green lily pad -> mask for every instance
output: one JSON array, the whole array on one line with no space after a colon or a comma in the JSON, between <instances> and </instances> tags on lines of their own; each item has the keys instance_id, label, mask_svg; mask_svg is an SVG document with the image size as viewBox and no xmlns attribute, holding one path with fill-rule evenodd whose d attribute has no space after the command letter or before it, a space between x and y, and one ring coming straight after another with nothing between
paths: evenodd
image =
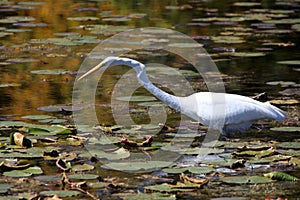
<instances>
[{"instance_id":1,"label":"green lily pad","mask_svg":"<svg viewBox=\"0 0 300 200\"><path fill-rule=\"evenodd\" d=\"M6 193L9 189L13 187L13 185L9 184L0 184L0 194Z\"/></svg>"},{"instance_id":2,"label":"green lily pad","mask_svg":"<svg viewBox=\"0 0 300 200\"><path fill-rule=\"evenodd\" d=\"M61 104L63 105L52 105L39 107L38 110L48 112L71 112L73 111L73 107L71 106L65 105Z\"/></svg>"},{"instance_id":3,"label":"green lily pad","mask_svg":"<svg viewBox=\"0 0 300 200\"><path fill-rule=\"evenodd\" d=\"M243 7L248 7L261 6L261 3L255 2L237 2L232 5L236 6Z\"/></svg>"},{"instance_id":4,"label":"green lily pad","mask_svg":"<svg viewBox=\"0 0 300 200\"><path fill-rule=\"evenodd\" d=\"M203 45L198 43L173 43L168 45L169 47L184 48L198 48L203 47Z\"/></svg>"},{"instance_id":5,"label":"green lily pad","mask_svg":"<svg viewBox=\"0 0 300 200\"><path fill-rule=\"evenodd\" d=\"M102 21L109 22L124 22L131 21L131 19L126 17L106 17L108 18L103 18Z\"/></svg>"},{"instance_id":6,"label":"green lily pad","mask_svg":"<svg viewBox=\"0 0 300 200\"><path fill-rule=\"evenodd\" d=\"M29 58L14 58L6 60L6 62L15 63L27 63L34 62L38 62L38 60L37 59Z\"/></svg>"},{"instance_id":7,"label":"green lily pad","mask_svg":"<svg viewBox=\"0 0 300 200\"><path fill-rule=\"evenodd\" d=\"M49 191L43 191L39 193L42 195L52 195L50 196L57 195L59 197L72 197L77 196L81 194L81 192L72 190L51 190Z\"/></svg>"},{"instance_id":8,"label":"green lily pad","mask_svg":"<svg viewBox=\"0 0 300 200\"><path fill-rule=\"evenodd\" d=\"M36 6L43 5L46 3L44 2L38 2L30 1L26 1L24 2L20 2L17 4L21 5L25 5Z\"/></svg>"},{"instance_id":9,"label":"green lily pad","mask_svg":"<svg viewBox=\"0 0 300 200\"><path fill-rule=\"evenodd\" d=\"M81 165L79 164L72 166L72 171L76 172L83 171L87 171L95 169L94 168L94 166L93 166L85 163Z\"/></svg>"},{"instance_id":10,"label":"green lily pad","mask_svg":"<svg viewBox=\"0 0 300 200\"><path fill-rule=\"evenodd\" d=\"M111 152L107 152L100 150L92 150L90 146L89 148L89 152L90 154L99 158L104 158L110 160L116 160L120 159L127 158L130 156L130 152L127 150L123 148L119 148L118 150Z\"/></svg>"},{"instance_id":11,"label":"green lily pad","mask_svg":"<svg viewBox=\"0 0 300 200\"><path fill-rule=\"evenodd\" d=\"M31 71L32 74L36 74L47 75L57 75L66 74L69 72L63 69L54 69L52 70L35 70Z\"/></svg>"},{"instance_id":12,"label":"green lily pad","mask_svg":"<svg viewBox=\"0 0 300 200\"><path fill-rule=\"evenodd\" d=\"M34 179L45 182L55 182L61 180L61 176L55 175L41 175L43 176L38 176L34 177Z\"/></svg>"},{"instance_id":13,"label":"green lily pad","mask_svg":"<svg viewBox=\"0 0 300 200\"><path fill-rule=\"evenodd\" d=\"M292 81L272 81L265 83L268 85L279 85L284 86L295 85L296 83Z\"/></svg>"},{"instance_id":14,"label":"green lily pad","mask_svg":"<svg viewBox=\"0 0 300 200\"><path fill-rule=\"evenodd\" d=\"M221 178L221 181L230 184L252 184L267 183L272 182L272 180L266 177L260 176L230 176L232 177L227 177Z\"/></svg>"},{"instance_id":15,"label":"green lily pad","mask_svg":"<svg viewBox=\"0 0 300 200\"><path fill-rule=\"evenodd\" d=\"M15 177L28 177L32 175L32 173L30 173L22 171L16 170L11 170L13 171L8 171L3 173L4 176Z\"/></svg>"},{"instance_id":16,"label":"green lily pad","mask_svg":"<svg viewBox=\"0 0 300 200\"><path fill-rule=\"evenodd\" d=\"M41 120L46 119L53 118L53 116L45 115L28 115L26 116L22 116L23 119L37 120Z\"/></svg>"},{"instance_id":17,"label":"green lily pad","mask_svg":"<svg viewBox=\"0 0 300 200\"><path fill-rule=\"evenodd\" d=\"M9 87L17 87L21 86L21 84L11 83L13 84L6 83L8 84L0 84L0 88Z\"/></svg>"},{"instance_id":18,"label":"green lily pad","mask_svg":"<svg viewBox=\"0 0 300 200\"><path fill-rule=\"evenodd\" d=\"M295 99L274 99L267 102L270 102L271 104L282 105L287 105L300 104L300 101L299 101Z\"/></svg>"},{"instance_id":19,"label":"green lily pad","mask_svg":"<svg viewBox=\"0 0 300 200\"><path fill-rule=\"evenodd\" d=\"M234 44L244 43L246 41L243 38L235 36L214 36L216 37L212 37L212 40L216 43Z\"/></svg>"},{"instance_id":20,"label":"green lily pad","mask_svg":"<svg viewBox=\"0 0 300 200\"><path fill-rule=\"evenodd\" d=\"M166 168L161 171L171 174L180 174L188 170L190 168Z\"/></svg>"},{"instance_id":21,"label":"green lily pad","mask_svg":"<svg viewBox=\"0 0 300 200\"><path fill-rule=\"evenodd\" d=\"M290 149L300 149L300 142L282 142L276 145L277 148Z\"/></svg>"},{"instance_id":22,"label":"green lily pad","mask_svg":"<svg viewBox=\"0 0 300 200\"><path fill-rule=\"evenodd\" d=\"M236 57L259 57L267 55L265 53L257 52L226 52L221 54L222 55L228 55Z\"/></svg>"},{"instance_id":23,"label":"green lily pad","mask_svg":"<svg viewBox=\"0 0 300 200\"><path fill-rule=\"evenodd\" d=\"M300 127L274 127L269 130L273 131L286 132L300 132Z\"/></svg>"},{"instance_id":24,"label":"green lily pad","mask_svg":"<svg viewBox=\"0 0 300 200\"><path fill-rule=\"evenodd\" d=\"M189 169L188 169L191 173L198 174L207 174L215 171L215 169L211 167L189 167Z\"/></svg>"},{"instance_id":25,"label":"green lily pad","mask_svg":"<svg viewBox=\"0 0 300 200\"><path fill-rule=\"evenodd\" d=\"M176 200L176 195L171 194L155 193L149 193L151 194L143 193L139 193L135 194L129 193L123 193L121 194L116 194L119 196L123 199L126 200Z\"/></svg>"},{"instance_id":26,"label":"green lily pad","mask_svg":"<svg viewBox=\"0 0 300 200\"><path fill-rule=\"evenodd\" d=\"M88 16L86 17L68 17L67 20L74 21L95 21L100 19L97 17L91 17L93 16L89 17Z\"/></svg>"},{"instance_id":27,"label":"green lily pad","mask_svg":"<svg viewBox=\"0 0 300 200\"><path fill-rule=\"evenodd\" d=\"M194 190L196 188L190 187L186 187L186 185L178 183L176 184L178 185L173 185L165 183L162 184L149 186L147 186L145 187L145 191L148 192L155 192L168 193L185 192L190 192Z\"/></svg>"},{"instance_id":28,"label":"green lily pad","mask_svg":"<svg viewBox=\"0 0 300 200\"><path fill-rule=\"evenodd\" d=\"M12 33L19 33L30 32L33 30L29 29L7 29L4 31Z\"/></svg>"},{"instance_id":29,"label":"green lily pad","mask_svg":"<svg viewBox=\"0 0 300 200\"><path fill-rule=\"evenodd\" d=\"M285 173L281 172L269 172L271 173L264 174L264 176L270 178L274 180L285 181L296 181L299 179L295 177Z\"/></svg>"},{"instance_id":30,"label":"green lily pad","mask_svg":"<svg viewBox=\"0 0 300 200\"><path fill-rule=\"evenodd\" d=\"M279 64L290 65L300 65L300 60L287 60L285 61L280 61L276 62Z\"/></svg>"},{"instance_id":31,"label":"green lily pad","mask_svg":"<svg viewBox=\"0 0 300 200\"><path fill-rule=\"evenodd\" d=\"M127 101L138 102L149 101L153 101L158 100L155 97L151 96L125 96L123 97L117 97L116 100L123 101Z\"/></svg>"},{"instance_id":32,"label":"green lily pad","mask_svg":"<svg viewBox=\"0 0 300 200\"><path fill-rule=\"evenodd\" d=\"M22 171L26 173L30 173L36 175L43 174L43 172L41 168L37 166L32 166L34 167L30 167L26 169L22 170Z\"/></svg>"},{"instance_id":33,"label":"green lily pad","mask_svg":"<svg viewBox=\"0 0 300 200\"><path fill-rule=\"evenodd\" d=\"M103 168L111 169L121 171L135 172L142 171L148 171L161 168L167 167L173 164L172 162L160 161L146 161L142 162L136 161L138 162L132 161L130 162L113 162L106 164L102 165Z\"/></svg>"},{"instance_id":34,"label":"green lily pad","mask_svg":"<svg viewBox=\"0 0 300 200\"><path fill-rule=\"evenodd\" d=\"M68 175L68 178L73 179L88 180L96 179L100 176L99 175L93 174L84 174L80 173L82 174L74 174Z\"/></svg>"},{"instance_id":35,"label":"green lily pad","mask_svg":"<svg viewBox=\"0 0 300 200\"><path fill-rule=\"evenodd\" d=\"M295 29L296 31L300 31L300 24L294 24L293 26L292 24L292 29Z\"/></svg>"}]
</instances>

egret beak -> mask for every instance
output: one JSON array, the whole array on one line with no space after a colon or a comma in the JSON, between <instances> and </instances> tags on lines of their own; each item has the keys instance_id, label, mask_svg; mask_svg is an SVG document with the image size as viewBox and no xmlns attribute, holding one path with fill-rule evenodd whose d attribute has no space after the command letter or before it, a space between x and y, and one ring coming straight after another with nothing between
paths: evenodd
<instances>
[{"instance_id":1,"label":"egret beak","mask_svg":"<svg viewBox=\"0 0 300 200\"><path fill-rule=\"evenodd\" d=\"M78 77L78 81L82 80L83 79L97 71L101 69L100 68L104 65L107 64L106 60L103 60L103 61L90 70L84 74L79 78ZM103 67L106 68L108 67Z\"/></svg>"}]
</instances>

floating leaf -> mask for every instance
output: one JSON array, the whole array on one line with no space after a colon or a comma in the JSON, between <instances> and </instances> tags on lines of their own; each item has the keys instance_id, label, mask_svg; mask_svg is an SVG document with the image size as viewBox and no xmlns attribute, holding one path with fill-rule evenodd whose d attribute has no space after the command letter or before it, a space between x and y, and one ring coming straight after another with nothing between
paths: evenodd
<instances>
[{"instance_id":1,"label":"floating leaf","mask_svg":"<svg viewBox=\"0 0 300 200\"><path fill-rule=\"evenodd\" d=\"M74 21L95 21L100 19L97 17L68 17L67 20Z\"/></svg>"},{"instance_id":2,"label":"floating leaf","mask_svg":"<svg viewBox=\"0 0 300 200\"><path fill-rule=\"evenodd\" d=\"M107 152L100 150L92 150L90 146L89 148L89 153L93 156L95 156L99 158L105 158L109 160L116 160L129 157L130 156L130 152L127 150L123 148L119 148L118 150L111 152Z\"/></svg>"},{"instance_id":3,"label":"floating leaf","mask_svg":"<svg viewBox=\"0 0 300 200\"><path fill-rule=\"evenodd\" d=\"M68 178L72 179L76 179L89 180L96 179L100 176L99 175L93 174L72 174L67 176L69 177Z\"/></svg>"},{"instance_id":4,"label":"floating leaf","mask_svg":"<svg viewBox=\"0 0 300 200\"><path fill-rule=\"evenodd\" d=\"M260 6L261 4L262 3L254 2L237 2L232 5L236 6L245 7L249 7Z\"/></svg>"},{"instance_id":5,"label":"floating leaf","mask_svg":"<svg viewBox=\"0 0 300 200\"><path fill-rule=\"evenodd\" d=\"M285 61L280 61L276 62L279 64L290 65L300 65L300 60L287 60Z\"/></svg>"},{"instance_id":6,"label":"floating leaf","mask_svg":"<svg viewBox=\"0 0 300 200\"><path fill-rule=\"evenodd\" d=\"M277 143L276 147L286 149L300 149L300 142L282 142L278 144Z\"/></svg>"},{"instance_id":7,"label":"floating leaf","mask_svg":"<svg viewBox=\"0 0 300 200\"><path fill-rule=\"evenodd\" d=\"M21 86L21 84L11 83L13 84L6 83L8 84L0 84L0 88L9 87L17 87Z\"/></svg>"},{"instance_id":8,"label":"floating leaf","mask_svg":"<svg viewBox=\"0 0 300 200\"><path fill-rule=\"evenodd\" d=\"M188 170L190 168L166 168L161 171L163 171L167 173L174 174L180 174Z\"/></svg>"},{"instance_id":9,"label":"floating leaf","mask_svg":"<svg viewBox=\"0 0 300 200\"><path fill-rule=\"evenodd\" d=\"M13 187L13 185L9 184L0 184L0 194L6 193L9 189Z\"/></svg>"},{"instance_id":10,"label":"floating leaf","mask_svg":"<svg viewBox=\"0 0 300 200\"><path fill-rule=\"evenodd\" d=\"M38 62L38 60L31 58L14 58L6 60L7 62L14 63L25 63L34 62Z\"/></svg>"},{"instance_id":11,"label":"floating leaf","mask_svg":"<svg viewBox=\"0 0 300 200\"><path fill-rule=\"evenodd\" d=\"M279 100L274 99L267 102L270 102L271 104L282 105L287 105L300 104L300 101L299 101L295 99L285 99L287 100L283 99L277 99Z\"/></svg>"},{"instance_id":12,"label":"floating leaf","mask_svg":"<svg viewBox=\"0 0 300 200\"><path fill-rule=\"evenodd\" d=\"M95 169L94 168L94 166L84 163L85 164L79 165L79 164L72 166L72 171L76 172L83 171L87 171Z\"/></svg>"},{"instance_id":13,"label":"floating leaf","mask_svg":"<svg viewBox=\"0 0 300 200\"><path fill-rule=\"evenodd\" d=\"M222 179L220 180L226 183L233 184L251 184L268 183L273 181L269 179L269 178L261 176L231 176L229 177L220 178Z\"/></svg>"},{"instance_id":14,"label":"floating leaf","mask_svg":"<svg viewBox=\"0 0 300 200\"><path fill-rule=\"evenodd\" d=\"M26 116L22 116L23 119L37 120L41 120L46 119L53 118L53 116L45 115L28 115Z\"/></svg>"},{"instance_id":15,"label":"floating leaf","mask_svg":"<svg viewBox=\"0 0 300 200\"><path fill-rule=\"evenodd\" d=\"M11 170L13 171L4 172L3 174L4 176L15 177L28 177L32 175L31 173L21 171L15 170Z\"/></svg>"},{"instance_id":16,"label":"floating leaf","mask_svg":"<svg viewBox=\"0 0 300 200\"><path fill-rule=\"evenodd\" d=\"M267 54L260 52L224 52L226 53L221 53L221 55L228 55L236 57L257 57L264 56Z\"/></svg>"},{"instance_id":17,"label":"floating leaf","mask_svg":"<svg viewBox=\"0 0 300 200\"><path fill-rule=\"evenodd\" d=\"M246 41L243 38L235 36L215 36L217 37L212 37L212 39L215 43L236 44L240 43L244 43Z\"/></svg>"},{"instance_id":18,"label":"floating leaf","mask_svg":"<svg viewBox=\"0 0 300 200\"><path fill-rule=\"evenodd\" d=\"M51 70L35 70L31 71L32 74L36 74L47 75L57 75L66 74L69 72L63 69L53 69Z\"/></svg>"},{"instance_id":19,"label":"floating leaf","mask_svg":"<svg viewBox=\"0 0 300 200\"><path fill-rule=\"evenodd\" d=\"M274 180L285 181L296 181L299 179L295 177L285 173L281 172L271 172L263 175L266 176L264 177L270 178Z\"/></svg>"},{"instance_id":20,"label":"floating leaf","mask_svg":"<svg viewBox=\"0 0 300 200\"><path fill-rule=\"evenodd\" d=\"M123 97L117 97L116 99L120 101L129 101L136 102L151 101L155 101L156 99L155 97L151 96L125 96Z\"/></svg>"},{"instance_id":21,"label":"floating leaf","mask_svg":"<svg viewBox=\"0 0 300 200\"><path fill-rule=\"evenodd\" d=\"M269 130L273 131L288 132L300 132L300 127L290 127L286 126L288 127L274 127Z\"/></svg>"},{"instance_id":22,"label":"floating leaf","mask_svg":"<svg viewBox=\"0 0 300 200\"><path fill-rule=\"evenodd\" d=\"M126 193L118 194L122 199L127 200L176 200L176 195L169 194L157 193L153 192L155 193L146 194L148 193L136 193L138 194Z\"/></svg>"},{"instance_id":23,"label":"floating leaf","mask_svg":"<svg viewBox=\"0 0 300 200\"><path fill-rule=\"evenodd\" d=\"M169 47L184 48L198 48L203 47L203 45L198 43L173 43L168 45Z\"/></svg>"},{"instance_id":24,"label":"floating leaf","mask_svg":"<svg viewBox=\"0 0 300 200\"><path fill-rule=\"evenodd\" d=\"M265 83L268 85L279 85L284 86L295 85L296 83L292 81L272 81Z\"/></svg>"},{"instance_id":25,"label":"floating leaf","mask_svg":"<svg viewBox=\"0 0 300 200\"><path fill-rule=\"evenodd\" d=\"M109 169L111 169L121 171L135 172L140 171L148 171L158 169L169 166L173 164L172 162L160 161L151 161L139 162L132 161L130 162L113 162L106 164L102 165L102 167Z\"/></svg>"},{"instance_id":26,"label":"floating leaf","mask_svg":"<svg viewBox=\"0 0 300 200\"><path fill-rule=\"evenodd\" d=\"M109 17L107 18L103 18L102 21L104 21L109 22L107 21L114 22L124 22L131 21L131 19L126 17Z\"/></svg>"},{"instance_id":27,"label":"floating leaf","mask_svg":"<svg viewBox=\"0 0 300 200\"><path fill-rule=\"evenodd\" d=\"M40 192L41 195L45 195L47 196L52 195L50 196L57 195L59 197L70 197L77 196L81 194L79 191L69 190L51 190L49 191L44 191Z\"/></svg>"},{"instance_id":28,"label":"floating leaf","mask_svg":"<svg viewBox=\"0 0 300 200\"><path fill-rule=\"evenodd\" d=\"M211 167L189 167L189 169L188 169L191 173L198 174L205 174L210 173L215 171L215 169Z\"/></svg>"}]
</instances>

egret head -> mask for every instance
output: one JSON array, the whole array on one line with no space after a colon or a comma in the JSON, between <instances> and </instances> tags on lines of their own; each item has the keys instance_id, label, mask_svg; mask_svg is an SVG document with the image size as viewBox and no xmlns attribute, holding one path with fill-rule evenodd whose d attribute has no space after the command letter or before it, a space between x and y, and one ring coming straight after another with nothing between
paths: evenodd
<instances>
[{"instance_id":1,"label":"egret head","mask_svg":"<svg viewBox=\"0 0 300 200\"><path fill-rule=\"evenodd\" d=\"M113 62L117 60L119 58L115 57L108 57L106 58L100 63L90 70L81 76L78 80L84 79L85 78L90 75L99 70L100 71L102 71L110 67L111 66L113 66Z\"/></svg>"}]
</instances>

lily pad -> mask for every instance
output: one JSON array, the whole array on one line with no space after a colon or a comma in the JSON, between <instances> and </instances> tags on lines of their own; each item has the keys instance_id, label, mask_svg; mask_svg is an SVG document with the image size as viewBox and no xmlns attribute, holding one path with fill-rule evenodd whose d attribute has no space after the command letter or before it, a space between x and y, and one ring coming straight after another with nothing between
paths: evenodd
<instances>
[{"instance_id":1,"label":"lily pad","mask_svg":"<svg viewBox=\"0 0 300 200\"><path fill-rule=\"evenodd\" d=\"M28 177L32 175L31 173L20 171L14 170L12 171L8 171L3 173L4 176L15 177Z\"/></svg>"},{"instance_id":2,"label":"lily pad","mask_svg":"<svg viewBox=\"0 0 300 200\"><path fill-rule=\"evenodd\" d=\"M89 17L88 16L86 17L68 17L67 20L74 21L95 21L100 19L97 17L91 17L93 16Z\"/></svg>"},{"instance_id":3,"label":"lily pad","mask_svg":"<svg viewBox=\"0 0 300 200\"><path fill-rule=\"evenodd\" d=\"M13 187L13 185L9 184L0 184L0 194L6 193L9 189Z\"/></svg>"},{"instance_id":4,"label":"lily pad","mask_svg":"<svg viewBox=\"0 0 300 200\"><path fill-rule=\"evenodd\" d=\"M72 197L77 196L82 193L78 192L80 191L68 190L52 190L48 191L43 191L39 193L42 195L52 195L50 196L57 195L59 197Z\"/></svg>"},{"instance_id":5,"label":"lily pad","mask_svg":"<svg viewBox=\"0 0 300 200\"><path fill-rule=\"evenodd\" d=\"M169 47L184 48L198 48L203 47L203 45L198 43L173 43L168 45Z\"/></svg>"},{"instance_id":6,"label":"lily pad","mask_svg":"<svg viewBox=\"0 0 300 200\"><path fill-rule=\"evenodd\" d=\"M300 127L291 127L288 126L284 127L274 127L269 130L273 131L286 132L300 132Z\"/></svg>"},{"instance_id":7,"label":"lily pad","mask_svg":"<svg viewBox=\"0 0 300 200\"><path fill-rule=\"evenodd\" d=\"M6 83L8 84L0 84L0 88L9 87L17 87L21 86L21 84L11 83L12 84Z\"/></svg>"},{"instance_id":8,"label":"lily pad","mask_svg":"<svg viewBox=\"0 0 300 200\"><path fill-rule=\"evenodd\" d=\"M123 148L119 148L118 150L111 152L107 152L100 150L92 150L90 146L89 148L89 153L93 156L95 156L99 158L104 158L110 160L116 160L126 158L130 156L130 152L127 150Z\"/></svg>"},{"instance_id":9,"label":"lily pad","mask_svg":"<svg viewBox=\"0 0 300 200\"><path fill-rule=\"evenodd\" d=\"M45 115L29 115L25 116L22 116L23 119L37 120L41 120L53 118L53 116Z\"/></svg>"},{"instance_id":10,"label":"lily pad","mask_svg":"<svg viewBox=\"0 0 300 200\"><path fill-rule=\"evenodd\" d=\"M248 7L261 6L261 3L255 2L237 2L232 5L236 6L243 7Z\"/></svg>"},{"instance_id":11,"label":"lily pad","mask_svg":"<svg viewBox=\"0 0 300 200\"><path fill-rule=\"evenodd\" d=\"M299 179L295 177L285 173L281 172L269 172L271 173L264 174L264 176L270 178L274 180L285 181L296 181Z\"/></svg>"},{"instance_id":12,"label":"lily pad","mask_svg":"<svg viewBox=\"0 0 300 200\"><path fill-rule=\"evenodd\" d=\"M283 142L281 143L280 143L276 145L278 148L289 149L300 149L300 142Z\"/></svg>"},{"instance_id":13,"label":"lily pad","mask_svg":"<svg viewBox=\"0 0 300 200\"><path fill-rule=\"evenodd\" d=\"M176 195L171 194L155 193L156 192L148 194L146 193L138 193L136 194L128 193L116 194L119 196L123 199L126 200L176 200Z\"/></svg>"},{"instance_id":14,"label":"lily pad","mask_svg":"<svg viewBox=\"0 0 300 200\"><path fill-rule=\"evenodd\" d=\"M38 176L34 177L34 179L45 182L55 182L61 180L61 176L55 175L41 175L43 176Z\"/></svg>"},{"instance_id":15,"label":"lily pad","mask_svg":"<svg viewBox=\"0 0 300 200\"><path fill-rule=\"evenodd\" d=\"M166 168L161 171L171 174L180 174L188 170L190 168Z\"/></svg>"},{"instance_id":16,"label":"lily pad","mask_svg":"<svg viewBox=\"0 0 300 200\"><path fill-rule=\"evenodd\" d=\"M37 59L29 58L14 58L6 60L6 62L15 63L25 63L34 62L38 62L38 60Z\"/></svg>"},{"instance_id":17,"label":"lily pad","mask_svg":"<svg viewBox=\"0 0 300 200\"><path fill-rule=\"evenodd\" d=\"M57 75L66 74L69 72L63 69L53 69L51 70L35 70L31 71L32 74L36 74L47 75Z\"/></svg>"},{"instance_id":18,"label":"lily pad","mask_svg":"<svg viewBox=\"0 0 300 200\"><path fill-rule=\"evenodd\" d=\"M117 97L116 99L120 101L127 101L138 102L151 101L155 101L156 99L155 97L151 96L125 96L123 97Z\"/></svg>"},{"instance_id":19,"label":"lily pad","mask_svg":"<svg viewBox=\"0 0 300 200\"><path fill-rule=\"evenodd\" d=\"M296 83L292 81L272 81L265 83L268 85L279 85L284 86L295 85Z\"/></svg>"},{"instance_id":20,"label":"lily pad","mask_svg":"<svg viewBox=\"0 0 300 200\"><path fill-rule=\"evenodd\" d=\"M257 57L264 56L267 54L260 52L226 52L221 54L222 55L228 55L236 57Z\"/></svg>"},{"instance_id":21,"label":"lily pad","mask_svg":"<svg viewBox=\"0 0 300 200\"><path fill-rule=\"evenodd\" d=\"M287 60L285 61L280 61L276 62L279 64L290 65L300 65L300 60Z\"/></svg>"},{"instance_id":22,"label":"lily pad","mask_svg":"<svg viewBox=\"0 0 300 200\"><path fill-rule=\"evenodd\" d=\"M188 169L191 173L198 174L205 174L210 173L215 171L215 169L211 167L189 167L189 169Z\"/></svg>"},{"instance_id":23,"label":"lily pad","mask_svg":"<svg viewBox=\"0 0 300 200\"><path fill-rule=\"evenodd\" d=\"M72 167L72 171L76 172L83 171L87 171L92 170L95 168L93 167L95 166L91 165L85 163L81 165L78 164L73 166Z\"/></svg>"},{"instance_id":24,"label":"lily pad","mask_svg":"<svg viewBox=\"0 0 300 200\"><path fill-rule=\"evenodd\" d=\"M172 162L160 161L146 161L142 162L136 161L137 162L133 161L129 162L113 162L106 164L102 165L103 168L116 170L121 171L135 172L142 171L148 171L162 168L167 167L173 164Z\"/></svg>"},{"instance_id":25,"label":"lily pad","mask_svg":"<svg viewBox=\"0 0 300 200\"><path fill-rule=\"evenodd\" d=\"M277 100L276 99L268 101L272 104L281 105L287 105L300 104L300 101L299 101L295 99L285 99L287 100L283 99L279 99Z\"/></svg>"},{"instance_id":26,"label":"lily pad","mask_svg":"<svg viewBox=\"0 0 300 200\"><path fill-rule=\"evenodd\" d=\"M96 179L100 176L99 175L93 174L72 174L67 176L69 177L67 178L73 179L88 180Z\"/></svg>"},{"instance_id":27,"label":"lily pad","mask_svg":"<svg viewBox=\"0 0 300 200\"><path fill-rule=\"evenodd\" d=\"M260 176L229 176L231 177L227 177L221 178L221 181L230 184L252 184L267 183L272 182L272 180L266 177Z\"/></svg>"}]
</instances>

